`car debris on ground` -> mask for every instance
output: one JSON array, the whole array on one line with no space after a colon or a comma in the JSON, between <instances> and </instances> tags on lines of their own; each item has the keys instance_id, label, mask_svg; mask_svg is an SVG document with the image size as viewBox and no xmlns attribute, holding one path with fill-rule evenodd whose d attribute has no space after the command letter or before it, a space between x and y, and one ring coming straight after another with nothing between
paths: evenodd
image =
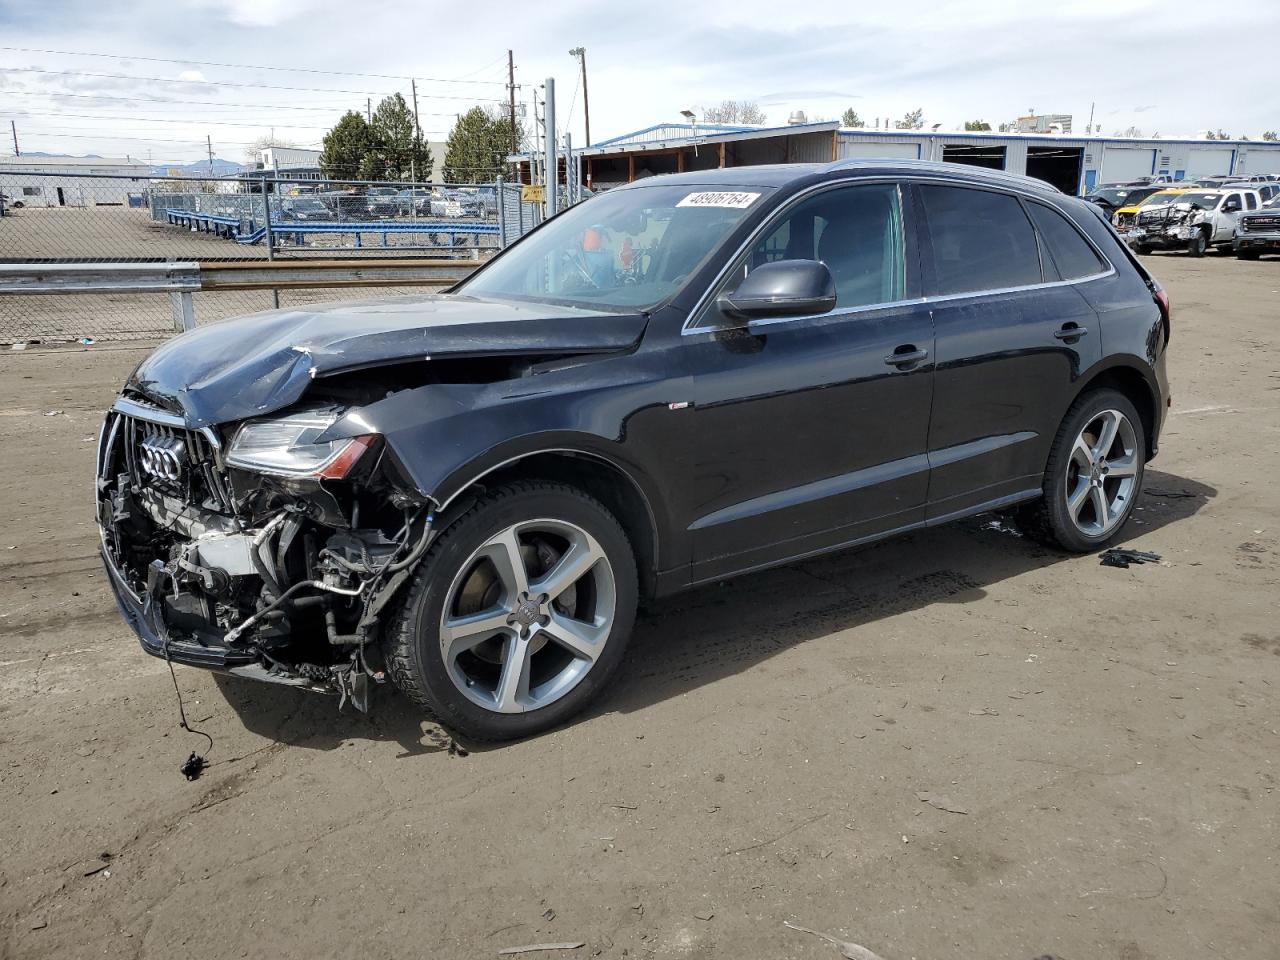
<instances>
[{"instance_id":1,"label":"car debris on ground","mask_svg":"<svg viewBox=\"0 0 1280 960\"><path fill-rule=\"evenodd\" d=\"M1162 563L1162 557L1158 554L1151 552L1125 548L1111 548L1100 554L1100 565L1127 569L1131 564Z\"/></svg>"}]
</instances>

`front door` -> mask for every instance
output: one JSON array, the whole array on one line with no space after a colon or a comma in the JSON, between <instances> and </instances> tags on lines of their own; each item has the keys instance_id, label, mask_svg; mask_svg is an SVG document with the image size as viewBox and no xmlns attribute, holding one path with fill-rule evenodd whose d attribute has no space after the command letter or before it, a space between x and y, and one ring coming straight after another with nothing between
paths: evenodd
<instances>
[{"instance_id":1,"label":"front door","mask_svg":"<svg viewBox=\"0 0 1280 960\"><path fill-rule=\"evenodd\" d=\"M1093 311L1075 285L1108 272L1108 265L1068 219L1050 206L997 191L959 186L921 185L917 189L928 229L924 244L925 288L931 296L936 337L935 391L929 441L931 472L928 515L933 522L1033 495L1041 486L1049 448L1081 373L1100 358L1102 334Z\"/></svg>"},{"instance_id":2,"label":"front door","mask_svg":"<svg viewBox=\"0 0 1280 960\"><path fill-rule=\"evenodd\" d=\"M823 315L733 324L710 304L687 333L694 381L693 582L699 582L849 542L922 521L928 474L926 447L933 378L933 332L928 310L919 300L913 237L904 232L905 211L900 188L895 182L832 187L801 199L782 211L734 266L719 289L731 289L756 265L778 259L819 259L831 269L837 285L837 308Z\"/></svg>"}]
</instances>

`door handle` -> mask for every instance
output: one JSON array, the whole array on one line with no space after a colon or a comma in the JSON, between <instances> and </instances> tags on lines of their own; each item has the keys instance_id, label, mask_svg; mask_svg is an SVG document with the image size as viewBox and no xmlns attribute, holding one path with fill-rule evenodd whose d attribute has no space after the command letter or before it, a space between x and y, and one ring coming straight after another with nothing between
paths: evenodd
<instances>
[{"instance_id":1,"label":"door handle","mask_svg":"<svg viewBox=\"0 0 1280 960\"><path fill-rule=\"evenodd\" d=\"M1065 325L1053 334L1056 339L1069 342L1077 340L1088 334L1088 328L1074 324Z\"/></svg>"},{"instance_id":2,"label":"door handle","mask_svg":"<svg viewBox=\"0 0 1280 960\"><path fill-rule=\"evenodd\" d=\"M929 350L917 348L912 345L905 345L900 347L892 354L884 358L884 364L897 367L901 369L918 363L926 359L929 354Z\"/></svg>"}]
</instances>

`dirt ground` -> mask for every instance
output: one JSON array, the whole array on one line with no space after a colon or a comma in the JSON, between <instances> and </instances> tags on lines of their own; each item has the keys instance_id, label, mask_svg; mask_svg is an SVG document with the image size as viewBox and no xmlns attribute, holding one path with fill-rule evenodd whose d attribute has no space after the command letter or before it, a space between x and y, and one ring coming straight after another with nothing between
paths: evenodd
<instances>
[{"instance_id":1,"label":"dirt ground","mask_svg":"<svg viewBox=\"0 0 1280 960\"><path fill-rule=\"evenodd\" d=\"M582 941L583 948L529 957L836 958L836 947L783 925L787 919L864 945L888 960L1229 958L1275 960L1280 919L1280 849L1277 845L1280 665L1280 263L1151 258L1175 305L1171 369L1175 406L1128 540L1167 562L1121 570L1040 549L988 518L750 577L667 601L641 618L620 686L574 726L523 742L456 755L389 690L380 690L373 717L337 712L335 700L177 669L191 721L215 738L206 775L187 783L177 767L205 741L182 731L166 665L143 655L112 606L96 556L89 480L100 413L142 350L110 346L0 354L0 795L0 958L493 957L506 946Z\"/></svg>"}]
</instances>

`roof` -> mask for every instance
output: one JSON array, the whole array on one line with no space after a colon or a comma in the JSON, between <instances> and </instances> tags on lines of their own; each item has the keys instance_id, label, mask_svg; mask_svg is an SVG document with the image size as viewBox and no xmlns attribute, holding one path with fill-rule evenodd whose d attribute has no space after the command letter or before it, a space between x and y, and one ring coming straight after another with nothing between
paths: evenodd
<instances>
[{"instance_id":1,"label":"roof","mask_svg":"<svg viewBox=\"0 0 1280 960\"><path fill-rule=\"evenodd\" d=\"M97 167L112 166L151 169L145 161L129 158L89 157L37 155L0 156L0 165L22 170L37 170L41 167L50 166L74 166Z\"/></svg>"},{"instance_id":2,"label":"roof","mask_svg":"<svg viewBox=\"0 0 1280 960\"><path fill-rule=\"evenodd\" d=\"M819 122L768 127L741 125L713 124L659 124L596 143L589 147L572 149L573 155L586 157L649 151L671 150L710 144L823 132L836 132L839 128L839 121L823 121ZM518 162L530 158L529 151L507 155L508 162Z\"/></svg>"},{"instance_id":3,"label":"roof","mask_svg":"<svg viewBox=\"0 0 1280 960\"><path fill-rule=\"evenodd\" d=\"M984 168L945 162L881 158L852 158L828 163L800 163L749 165L653 176L614 189L633 189L655 184L681 184L735 187L782 187L795 182L828 174L841 173L876 175L931 175L945 179L1014 187L1042 194L1060 196L1062 191L1045 182L1035 178Z\"/></svg>"},{"instance_id":4,"label":"roof","mask_svg":"<svg viewBox=\"0 0 1280 960\"><path fill-rule=\"evenodd\" d=\"M964 139L1021 140L1032 143L1041 142L1050 143L1068 141L1080 145L1117 143L1155 148L1168 145L1179 144L1255 148L1276 148L1280 145L1272 141L1258 140L1210 140L1206 138L1174 137L1131 137L1068 133L1040 133L1016 131L912 130L880 128L849 128L841 127L838 134L844 139L855 139L859 137L886 137Z\"/></svg>"}]
</instances>

